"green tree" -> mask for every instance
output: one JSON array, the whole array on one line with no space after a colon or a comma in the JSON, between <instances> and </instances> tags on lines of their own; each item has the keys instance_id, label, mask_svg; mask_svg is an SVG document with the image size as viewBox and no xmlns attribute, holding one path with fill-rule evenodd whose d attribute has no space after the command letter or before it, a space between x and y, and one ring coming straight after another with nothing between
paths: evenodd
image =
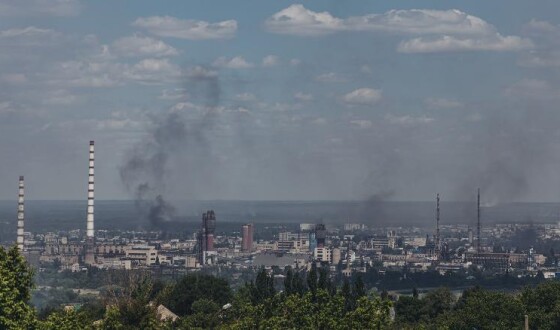
<instances>
[{"instance_id":1,"label":"green tree","mask_svg":"<svg viewBox=\"0 0 560 330\"><path fill-rule=\"evenodd\" d=\"M192 314L192 304L196 301L203 298L211 300L222 306L231 301L232 297L232 293L227 281L210 275L190 274L180 279L178 282L162 292L158 299L162 303L172 311L178 315L183 316Z\"/></svg>"},{"instance_id":2,"label":"green tree","mask_svg":"<svg viewBox=\"0 0 560 330\"><path fill-rule=\"evenodd\" d=\"M328 291L330 287L330 282L328 270L326 267L321 267L319 270L319 278L317 284L318 289L326 290Z\"/></svg>"},{"instance_id":3,"label":"green tree","mask_svg":"<svg viewBox=\"0 0 560 330\"><path fill-rule=\"evenodd\" d=\"M296 272L294 275L292 287L293 287L294 293L296 293L300 295L300 296L304 294L305 292L305 287L303 281L303 279L301 273L296 271Z\"/></svg>"},{"instance_id":4,"label":"green tree","mask_svg":"<svg viewBox=\"0 0 560 330\"><path fill-rule=\"evenodd\" d=\"M362 279L362 275L358 273L355 277L353 283L352 294L355 300L366 295L366 292L364 283Z\"/></svg>"},{"instance_id":5,"label":"green tree","mask_svg":"<svg viewBox=\"0 0 560 330\"><path fill-rule=\"evenodd\" d=\"M36 325L35 310L29 305L30 291L33 285L33 273L20 253L16 245L7 251L2 247L0 247L0 329L33 329Z\"/></svg>"},{"instance_id":6,"label":"green tree","mask_svg":"<svg viewBox=\"0 0 560 330\"><path fill-rule=\"evenodd\" d=\"M354 308L353 307L353 299L349 281L347 277L345 277L341 291L341 294L344 299L345 304L344 302L345 310L349 311Z\"/></svg>"},{"instance_id":7,"label":"green tree","mask_svg":"<svg viewBox=\"0 0 560 330\"><path fill-rule=\"evenodd\" d=\"M85 314L77 312L73 310L63 311L65 310L59 310L52 313L48 316L46 320L40 323L39 329L44 330L64 330L87 329L93 329L93 322L86 317Z\"/></svg>"},{"instance_id":8,"label":"green tree","mask_svg":"<svg viewBox=\"0 0 560 330\"><path fill-rule=\"evenodd\" d=\"M311 269L307 275L307 285L312 295L314 301L316 296L318 284L317 282L318 278L316 263L314 261L311 266Z\"/></svg>"},{"instance_id":9,"label":"green tree","mask_svg":"<svg viewBox=\"0 0 560 330\"><path fill-rule=\"evenodd\" d=\"M379 298L369 299L366 297L362 297L357 300L357 304L355 309L346 315L346 324L350 324L350 329L387 329L391 323L390 313L391 305L390 301L386 300L382 300Z\"/></svg>"},{"instance_id":10,"label":"green tree","mask_svg":"<svg viewBox=\"0 0 560 330\"><path fill-rule=\"evenodd\" d=\"M451 291L447 288L439 288L429 292L421 299L423 304L422 314L428 319L430 319L450 310L453 306L455 300Z\"/></svg>"},{"instance_id":11,"label":"green tree","mask_svg":"<svg viewBox=\"0 0 560 330\"><path fill-rule=\"evenodd\" d=\"M560 329L560 282L554 281L546 281L533 288L528 287L523 290L521 296L521 300L525 307L529 316L531 327L538 329Z\"/></svg>"},{"instance_id":12,"label":"green tree","mask_svg":"<svg viewBox=\"0 0 560 330\"><path fill-rule=\"evenodd\" d=\"M101 328L104 330L123 330L126 328L125 327L121 321L121 315L119 310L116 306L112 306L107 308L104 318L101 324Z\"/></svg>"},{"instance_id":13,"label":"green tree","mask_svg":"<svg viewBox=\"0 0 560 330\"><path fill-rule=\"evenodd\" d=\"M524 318L525 310L521 301L518 297L500 292L481 290L477 290L468 294L457 309L444 314L440 314L434 323L441 327L451 329L465 330L476 329L522 329ZM539 326L534 329L541 329ZM432 318L429 322L433 322Z\"/></svg>"},{"instance_id":14,"label":"green tree","mask_svg":"<svg viewBox=\"0 0 560 330\"><path fill-rule=\"evenodd\" d=\"M220 311L221 309L219 305L213 301L208 299L201 299L194 302L191 307L193 313L183 319L181 323L180 328L189 329L197 328L206 329L213 329L217 327L220 323Z\"/></svg>"},{"instance_id":15,"label":"green tree","mask_svg":"<svg viewBox=\"0 0 560 330\"><path fill-rule=\"evenodd\" d=\"M396 322L399 324L415 324L421 321L423 314L423 309L424 303L419 299L413 297L405 296L400 296L396 302L395 305Z\"/></svg>"},{"instance_id":16,"label":"green tree","mask_svg":"<svg viewBox=\"0 0 560 330\"><path fill-rule=\"evenodd\" d=\"M287 294L285 295L290 295L294 293L293 286L293 272L291 267L288 267L286 272L286 276L284 280L284 292Z\"/></svg>"}]
</instances>

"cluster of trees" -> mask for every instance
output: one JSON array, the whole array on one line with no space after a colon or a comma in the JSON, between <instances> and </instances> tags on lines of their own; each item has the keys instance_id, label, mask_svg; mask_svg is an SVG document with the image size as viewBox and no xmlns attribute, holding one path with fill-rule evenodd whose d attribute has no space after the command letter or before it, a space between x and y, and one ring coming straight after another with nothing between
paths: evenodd
<instances>
[{"instance_id":1,"label":"cluster of trees","mask_svg":"<svg viewBox=\"0 0 560 330\"><path fill-rule=\"evenodd\" d=\"M414 289L412 296L402 296L395 302L395 309L396 317L394 326L401 329L426 328L451 329L523 329L525 315L528 315L531 329L560 329L560 282L554 281L546 281L534 287L526 287L520 292L510 293L486 290L479 287L475 287L465 290L457 300L448 288L440 288L429 292L421 298Z\"/></svg>"},{"instance_id":2,"label":"cluster of trees","mask_svg":"<svg viewBox=\"0 0 560 330\"><path fill-rule=\"evenodd\" d=\"M363 277L366 286L371 287L375 287L381 290L395 290L412 289L418 287L437 287L441 286L452 287L479 286L488 288L501 289L507 288L510 289L522 288L527 285L534 286L544 281L544 276L541 271L534 277L528 276L518 277L509 273L501 274L497 274L492 270L482 270L473 265L468 270L464 270L442 274L439 271L433 270L422 272L410 272L405 269L397 271L385 271L381 272L378 268L372 267L367 267L366 273Z\"/></svg>"}]
</instances>

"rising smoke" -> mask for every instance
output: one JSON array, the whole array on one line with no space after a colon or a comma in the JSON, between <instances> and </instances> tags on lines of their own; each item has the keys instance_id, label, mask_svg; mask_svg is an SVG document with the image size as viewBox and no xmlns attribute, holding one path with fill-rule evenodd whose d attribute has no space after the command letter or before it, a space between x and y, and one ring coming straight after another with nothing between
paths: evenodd
<instances>
[{"instance_id":1,"label":"rising smoke","mask_svg":"<svg viewBox=\"0 0 560 330\"><path fill-rule=\"evenodd\" d=\"M463 163L468 164L464 183L456 185L460 190L457 195L463 200L473 199L478 186L481 190L483 205L487 206L523 200L534 186L534 179L553 159L553 153L550 138L544 128L548 125L546 121L551 117L540 117L534 109L521 110L518 114L510 109L509 113L498 111L489 114L485 121L481 123L479 129L468 146L471 152Z\"/></svg>"},{"instance_id":2,"label":"rising smoke","mask_svg":"<svg viewBox=\"0 0 560 330\"><path fill-rule=\"evenodd\" d=\"M170 221L175 217L176 209L169 200L169 186L177 184L173 181L180 177L193 177L193 162L185 162L185 155L190 155L186 159L196 161L199 167L206 162L210 147L207 137L207 131L213 128L215 116L214 112L220 101L220 88L218 76L214 73L202 67L196 67L185 74L186 80L185 84L196 100L201 100L205 105L197 109L198 115L189 117L176 108L171 109L162 114L148 114L150 125L147 137L132 148L127 155L120 169L120 177L127 191L131 193L134 197L137 208L147 219L153 228L161 228L162 224ZM189 187L186 191L193 188Z\"/></svg>"}]
</instances>

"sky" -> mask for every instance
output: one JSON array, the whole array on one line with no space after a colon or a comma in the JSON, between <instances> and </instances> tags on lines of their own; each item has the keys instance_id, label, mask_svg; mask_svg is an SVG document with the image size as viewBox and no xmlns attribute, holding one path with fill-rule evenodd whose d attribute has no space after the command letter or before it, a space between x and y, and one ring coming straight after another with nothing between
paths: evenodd
<instances>
[{"instance_id":1,"label":"sky","mask_svg":"<svg viewBox=\"0 0 560 330\"><path fill-rule=\"evenodd\" d=\"M356 1L160 1L0 0L0 199L16 199L18 175L25 175L28 199L86 199L88 142L96 141L96 199L156 199L158 195L168 200L200 199L251 200L433 200L437 192L446 200L471 200L480 186L485 203L560 200L560 108L560 3L556 1Z\"/></svg>"}]
</instances>

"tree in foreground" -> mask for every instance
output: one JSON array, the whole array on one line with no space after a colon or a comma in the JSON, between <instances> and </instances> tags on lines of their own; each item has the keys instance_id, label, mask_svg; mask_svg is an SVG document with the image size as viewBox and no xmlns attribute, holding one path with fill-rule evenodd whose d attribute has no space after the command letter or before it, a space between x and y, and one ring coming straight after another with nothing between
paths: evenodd
<instances>
[{"instance_id":1,"label":"tree in foreground","mask_svg":"<svg viewBox=\"0 0 560 330\"><path fill-rule=\"evenodd\" d=\"M19 253L18 247L14 246L7 251L2 247L0 247L0 329L31 329L35 328L37 323L34 309L29 305L30 293L33 283L33 273L22 256Z\"/></svg>"}]
</instances>

